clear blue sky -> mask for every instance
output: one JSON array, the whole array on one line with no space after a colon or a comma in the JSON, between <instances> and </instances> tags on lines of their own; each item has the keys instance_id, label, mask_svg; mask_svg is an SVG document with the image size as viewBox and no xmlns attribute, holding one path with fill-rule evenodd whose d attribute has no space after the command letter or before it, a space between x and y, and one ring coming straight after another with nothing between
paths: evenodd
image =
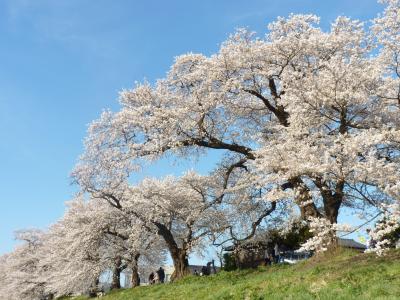
<instances>
[{"instance_id":1,"label":"clear blue sky","mask_svg":"<svg viewBox=\"0 0 400 300\"><path fill-rule=\"evenodd\" d=\"M75 189L70 183L69 174L82 150L82 141L85 135L87 124L98 117L103 108L117 109L117 91L131 87L134 81L151 80L164 76L175 56L191 51L210 54L216 51L219 45L235 28L246 26L262 35L266 32L266 24L278 16L285 16L291 13L314 13L322 17L324 27L339 14L361 19L372 18L382 8L373 0L302 0L260 0L250 1L220 0L184 1L74 0L0 0L0 254L10 250L14 247L13 230L30 227L44 228L63 215L64 202L70 198ZM158 175L174 171L179 172L191 165L188 163L180 168L166 168L165 164L150 169L145 174ZM212 165L202 162L194 166L204 171Z\"/></svg>"}]
</instances>

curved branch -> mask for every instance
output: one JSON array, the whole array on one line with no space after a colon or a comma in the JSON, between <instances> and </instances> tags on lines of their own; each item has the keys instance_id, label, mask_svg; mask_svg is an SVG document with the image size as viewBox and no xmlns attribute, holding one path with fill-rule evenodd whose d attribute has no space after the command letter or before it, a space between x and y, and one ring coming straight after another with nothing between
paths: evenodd
<instances>
[{"instance_id":1,"label":"curved branch","mask_svg":"<svg viewBox=\"0 0 400 300\"><path fill-rule=\"evenodd\" d=\"M271 202L271 207L268 209L264 210L264 211L255 222L252 223L251 227L252 229L249 235L248 235L244 238L240 239L236 238L233 232L233 230L231 226L230 228L230 233L233 239L237 242L242 242L247 240L251 238L255 235L257 228L265 217L269 216L271 213L275 211L276 207L276 202L274 201L275 202Z\"/></svg>"}]
</instances>

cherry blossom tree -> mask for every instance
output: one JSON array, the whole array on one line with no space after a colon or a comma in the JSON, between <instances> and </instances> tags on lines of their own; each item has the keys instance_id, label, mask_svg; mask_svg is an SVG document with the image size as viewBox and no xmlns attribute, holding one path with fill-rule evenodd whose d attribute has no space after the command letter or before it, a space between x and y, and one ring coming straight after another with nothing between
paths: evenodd
<instances>
[{"instance_id":1,"label":"cherry blossom tree","mask_svg":"<svg viewBox=\"0 0 400 300\"><path fill-rule=\"evenodd\" d=\"M229 236L234 239L244 239L234 233L236 228L244 229L237 222L238 218L234 211L241 210L242 220L246 220L250 225L245 238L249 238L255 234L256 229L263 219L276 209L275 203L263 202L256 199L252 203L249 199L255 191L242 183L243 188L232 184L241 175L249 176L238 171L246 167L235 168L228 164L209 176L200 176L193 172L189 172L181 178L168 177L164 180L157 180L148 178L136 185L129 184L129 173L137 166L131 166L122 158L118 152L107 146L97 150L91 148L91 139L84 158L74 171L74 178L84 191L89 193L95 198L106 200L113 208L122 210L126 214L135 216L145 224L145 230L162 237L166 244L173 261L175 269L172 280L180 278L188 274L188 257L193 249L201 249L206 237L216 240L215 236ZM95 136L102 133L96 131ZM111 151L119 157L114 156Z\"/></svg>"},{"instance_id":2,"label":"cherry blossom tree","mask_svg":"<svg viewBox=\"0 0 400 300\"><path fill-rule=\"evenodd\" d=\"M63 218L51 227L49 231L49 241L46 245L47 255L43 263L50 266L47 280L49 289L59 296L64 295L86 293L97 288L100 275L108 268L112 268L115 259L114 250L107 247L107 243L104 239L103 226L104 216L108 210L97 210L97 206L87 204L83 197L79 197L68 204L68 208ZM108 253L110 249L113 253Z\"/></svg>"},{"instance_id":3,"label":"cherry blossom tree","mask_svg":"<svg viewBox=\"0 0 400 300\"><path fill-rule=\"evenodd\" d=\"M1 263L0 272L1 270L0 281L0 299L32 300L36 300L44 299L42 298L51 295L45 291L45 282L42 276L44 271L40 266L40 249L43 245L44 232L34 229L16 231L16 239L22 242L20 243L14 251L1 257L0 259Z\"/></svg>"},{"instance_id":4,"label":"cherry blossom tree","mask_svg":"<svg viewBox=\"0 0 400 300\"><path fill-rule=\"evenodd\" d=\"M265 173L266 169L274 170L282 181L297 175L303 178L303 182L312 193L315 202L320 201L324 209L324 215L332 224L336 224L340 208L344 205L355 209L361 202L382 209L388 203L399 201L398 184L400 176L399 171L399 104L398 100L399 82L397 57L399 42L398 18L400 9L398 1L387 1L389 5L383 17L376 20L371 32L366 32L364 24L340 16L332 26L330 33L318 33L318 41L315 36L304 53L306 59L297 63L297 69L281 75L287 85L282 100L289 114L289 126L283 130L277 130L279 138L275 141L266 139L265 146L258 151L256 163L260 173ZM283 27L292 28L290 20L281 20ZM378 48L378 56L371 53ZM265 178L266 183L271 182L269 178ZM364 212L369 210L361 206ZM374 39L374 33L378 38Z\"/></svg>"},{"instance_id":5,"label":"cherry blossom tree","mask_svg":"<svg viewBox=\"0 0 400 300\"><path fill-rule=\"evenodd\" d=\"M199 251L206 245L207 238L213 233L224 230L226 227L224 215L217 209L219 202L215 197L211 187L214 186L209 181L209 177L205 176L200 176L193 172L189 172L180 178L176 178L169 176L161 180L147 178L137 185L131 188L132 195L128 201L122 202L124 209L128 214L132 214L142 221L149 232L157 233L163 239L170 253L174 266L174 272L171 277L172 281L181 278L189 273L188 255L195 249Z\"/></svg>"},{"instance_id":6,"label":"cherry blossom tree","mask_svg":"<svg viewBox=\"0 0 400 300\"><path fill-rule=\"evenodd\" d=\"M289 200L298 205L303 218L325 218L332 224L336 224L341 207L345 206L365 212L399 200L399 63L399 32L398 27L399 1L387 0L385 13L369 24L341 16L336 19L326 32L318 26L319 18L313 15L291 15L271 23L267 35L262 40L246 30L239 30L225 42L217 53L209 57L191 53L177 57L166 77L152 85L146 82L120 93L121 110L115 113L107 111L91 125L86 143L86 149L74 173L76 180L84 191L100 195L118 207L128 191L130 174L144 166L146 161L156 161L168 155L184 158L192 158L216 150L223 151L222 160L216 167L216 172L226 171L217 198L221 196L221 189L228 189L223 195L236 191L257 190L263 192L262 200L270 205L265 218L275 211L278 203ZM244 178L237 181L234 175L240 172ZM251 223L257 227L262 221Z\"/></svg>"},{"instance_id":7,"label":"cherry blossom tree","mask_svg":"<svg viewBox=\"0 0 400 300\"><path fill-rule=\"evenodd\" d=\"M49 229L47 241L43 248L45 255L41 263L47 270L45 280L47 289L57 296L73 294L81 294L92 290L95 291L98 286L100 276L106 272L111 272L112 276L111 288L120 288L120 274L125 269L130 269L132 273L132 286L138 286L138 270L142 257L150 256L150 260L157 260L160 264L164 259L162 246L157 240L155 236L151 236L141 229L141 223L109 205L104 201L91 199L86 201L83 197L78 197L68 204L68 209L64 217Z\"/></svg>"},{"instance_id":8,"label":"cherry blossom tree","mask_svg":"<svg viewBox=\"0 0 400 300\"><path fill-rule=\"evenodd\" d=\"M398 202L391 205L387 205L384 210L383 217L376 223L374 228L368 232L370 238L369 242L369 246L366 252L373 252L382 255L386 253L388 249L396 247L396 242L398 246L400 239L399 233L400 225L400 205Z\"/></svg>"},{"instance_id":9,"label":"cherry blossom tree","mask_svg":"<svg viewBox=\"0 0 400 300\"><path fill-rule=\"evenodd\" d=\"M7 275L8 262L9 254L2 254L4 255L0 256L0 285L1 283L0 292L0 299L7 299L8 293L9 295Z\"/></svg>"}]
</instances>

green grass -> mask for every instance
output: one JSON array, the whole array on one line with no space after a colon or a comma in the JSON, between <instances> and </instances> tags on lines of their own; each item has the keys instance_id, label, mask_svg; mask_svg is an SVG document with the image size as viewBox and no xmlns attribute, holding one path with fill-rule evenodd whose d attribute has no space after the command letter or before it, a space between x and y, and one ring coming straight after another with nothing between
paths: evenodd
<instances>
[{"instance_id":1,"label":"green grass","mask_svg":"<svg viewBox=\"0 0 400 300\"><path fill-rule=\"evenodd\" d=\"M294 299L331 299L335 300L344 299L400 299L400 251L390 251L386 257L375 257L374 255L358 254L348 250L339 249L311 259L293 266L283 265L268 267L261 267L257 269L228 272L224 272L208 277L197 277L191 276L175 283L152 286L146 286L112 292L101 299L106 300L161 299L179 300L184 299ZM76 296L76 300L82 300L87 298Z\"/></svg>"}]
</instances>

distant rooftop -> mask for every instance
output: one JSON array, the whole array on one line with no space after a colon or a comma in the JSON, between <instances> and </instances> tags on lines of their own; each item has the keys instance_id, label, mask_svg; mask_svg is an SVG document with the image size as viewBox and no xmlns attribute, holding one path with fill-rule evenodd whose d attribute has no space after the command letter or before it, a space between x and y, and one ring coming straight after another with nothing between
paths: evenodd
<instances>
[{"instance_id":1,"label":"distant rooftop","mask_svg":"<svg viewBox=\"0 0 400 300\"><path fill-rule=\"evenodd\" d=\"M348 248L363 250L367 249L366 245L363 244L351 239L338 238L338 245L343 247ZM266 248L266 244L259 241L257 242L248 242L242 245L242 247L248 250L256 249L260 249ZM235 245L229 245L231 246L224 247L223 250L228 252L236 250L235 249Z\"/></svg>"},{"instance_id":2,"label":"distant rooftop","mask_svg":"<svg viewBox=\"0 0 400 300\"><path fill-rule=\"evenodd\" d=\"M356 241L352 239L349 239L339 238L338 241L339 246L345 247L347 248L360 249L364 250L367 249L366 245L363 244Z\"/></svg>"}]
</instances>

